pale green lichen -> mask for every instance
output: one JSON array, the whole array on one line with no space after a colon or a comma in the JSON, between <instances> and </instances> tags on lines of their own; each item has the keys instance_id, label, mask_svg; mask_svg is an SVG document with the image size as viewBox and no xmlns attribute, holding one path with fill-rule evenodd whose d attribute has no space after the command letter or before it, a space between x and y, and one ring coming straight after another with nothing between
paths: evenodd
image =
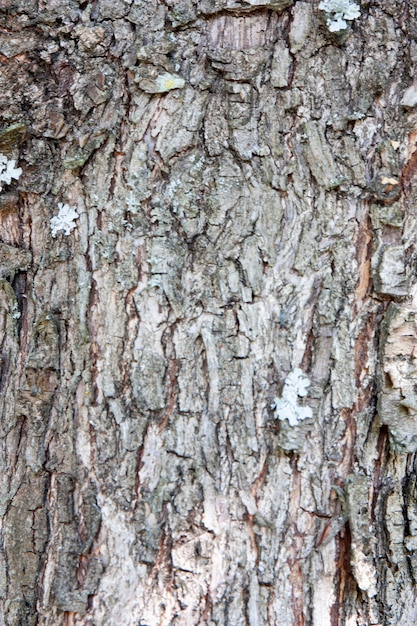
<instances>
[{"instance_id":1,"label":"pale green lichen","mask_svg":"<svg viewBox=\"0 0 417 626\"><path fill-rule=\"evenodd\" d=\"M155 82L160 91L164 92L179 88L183 88L185 84L185 80L178 76L171 74L166 73L158 76Z\"/></svg>"},{"instance_id":2,"label":"pale green lichen","mask_svg":"<svg viewBox=\"0 0 417 626\"><path fill-rule=\"evenodd\" d=\"M164 73L154 77L146 78L139 80L139 87L147 93L153 94L166 93L172 90L181 89L185 86L185 80L176 74Z\"/></svg>"}]
</instances>

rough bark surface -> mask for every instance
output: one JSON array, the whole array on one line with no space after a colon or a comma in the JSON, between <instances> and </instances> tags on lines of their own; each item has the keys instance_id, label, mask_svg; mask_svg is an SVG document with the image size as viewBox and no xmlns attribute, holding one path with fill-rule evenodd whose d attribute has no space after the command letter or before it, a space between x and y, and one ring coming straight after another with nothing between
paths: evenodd
<instances>
[{"instance_id":1,"label":"rough bark surface","mask_svg":"<svg viewBox=\"0 0 417 626\"><path fill-rule=\"evenodd\" d=\"M0 199L1 484L0 623L5 626L215 626L321 626L410 625L416 623L417 539L417 304L415 242L417 226L417 83L413 83L417 54L417 6L406 0L362 0L360 16L342 33L331 34L318 1L269 0L2 0L0 7L0 153L23 171L3 184ZM61 206L74 209L78 216L66 232L52 228ZM291 387L299 368L311 383L304 398ZM297 405L292 419L283 417Z\"/></svg>"}]
</instances>

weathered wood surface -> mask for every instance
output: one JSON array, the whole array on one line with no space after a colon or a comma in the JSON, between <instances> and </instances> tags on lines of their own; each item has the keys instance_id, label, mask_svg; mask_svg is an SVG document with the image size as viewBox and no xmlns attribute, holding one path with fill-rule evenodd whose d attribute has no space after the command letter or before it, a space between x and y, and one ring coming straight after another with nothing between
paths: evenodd
<instances>
[{"instance_id":1,"label":"weathered wood surface","mask_svg":"<svg viewBox=\"0 0 417 626\"><path fill-rule=\"evenodd\" d=\"M5 626L165 626L319 626L410 625L416 623L417 535L416 451L417 447L417 294L415 285L417 90L413 83L416 62L417 8L407 0L365 0L347 32L331 34L318 2L283 0L99 0L91 4L75 0L2 0L0 18L0 153L23 169L19 177L3 184L0 201L1 480L0 623ZM78 214L66 233L54 230L52 218L61 216L59 205ZM302 398L287 376L299 368L307 380ZM293 425L284 415L296 405L304 408Z\"/></svg>"}]
</instances>

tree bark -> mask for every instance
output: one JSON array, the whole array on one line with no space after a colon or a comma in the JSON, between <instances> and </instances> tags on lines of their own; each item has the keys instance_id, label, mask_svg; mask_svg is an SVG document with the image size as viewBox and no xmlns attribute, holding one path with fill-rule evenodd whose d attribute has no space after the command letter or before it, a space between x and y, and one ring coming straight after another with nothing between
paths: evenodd
<instances>
[{"instance_id":1,"label":"tree bark","mask_svg":"<svg viewBox=\"0 0 417 626\"><path fill-rule=\"evenodd\" d=\"M359 15L336 32L325 2L292 0L44 0L1 1L0 180L1 497L0 624L6 626L244 626L410 625L416 623L417 537L417 296L415 270L417 139L417 88L415 83L417 8L406 0L362 0Z\"/></svg>"}]
</instances>

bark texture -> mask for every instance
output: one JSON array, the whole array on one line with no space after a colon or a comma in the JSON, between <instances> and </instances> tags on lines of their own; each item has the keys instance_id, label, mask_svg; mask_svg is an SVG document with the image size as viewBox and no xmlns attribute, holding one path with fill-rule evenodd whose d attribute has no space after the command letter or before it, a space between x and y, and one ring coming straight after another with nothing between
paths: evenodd
<instances>
[{"instance_id":1,"label":"bark texture","mask_svg":"<svg viewBox=\"0 0 417 626\"><path fill-rule=\"evenodd\" d=\"M332 34L317 1L281 0L2 0L0 7L0 153L23 172L3 184L0 199L1 482L0 624L6 626L328 626L403 625L416 624L417 538L417 304L415 242L417 223L417 83L413 83L417 54L417 6L406 0L362 0L360 16L344 31ZM79 215L64 231L55 226L68 208ZM304 379L306 396L293 385Z\"/></svg>"}]
</instances>

